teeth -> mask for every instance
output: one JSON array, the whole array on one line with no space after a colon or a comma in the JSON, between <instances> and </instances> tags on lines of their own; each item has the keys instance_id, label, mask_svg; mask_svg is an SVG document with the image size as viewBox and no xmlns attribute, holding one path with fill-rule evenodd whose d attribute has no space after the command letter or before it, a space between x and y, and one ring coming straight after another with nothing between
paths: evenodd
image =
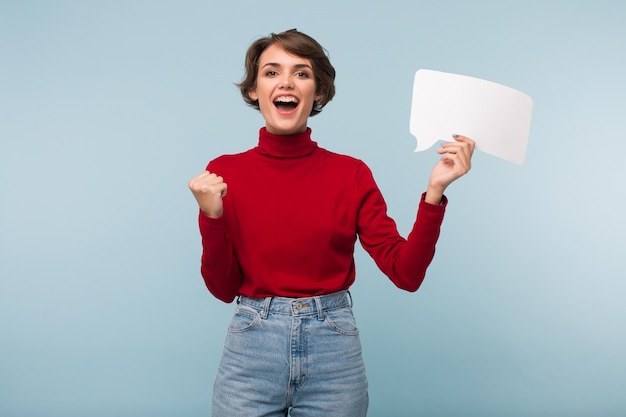
<instances>
[{"instance_id":1,"label":"teeth","mask_svg":"<svg viewBox=\"0 0 626 417\"><path fill-rule=\"evenodd\" d=\"M293 102L297 103L298 102L296 98L292 96L283 96L276 98L275 102L281 102L286 103Z\"/></svg>"}]
</instances>

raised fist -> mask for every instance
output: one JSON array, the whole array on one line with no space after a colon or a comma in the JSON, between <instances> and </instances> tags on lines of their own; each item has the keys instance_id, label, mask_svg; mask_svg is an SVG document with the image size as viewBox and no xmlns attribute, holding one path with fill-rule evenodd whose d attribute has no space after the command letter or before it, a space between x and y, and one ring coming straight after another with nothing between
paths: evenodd
<instances>
[{"instance_id":1,"label":"raised fist","mask_svg":"<svg viewBox=\"0 0 626 417\"><path fill-rule=\"evenodd\" d=\"M222 177L208 171L205 171L189 181L188 185L198 203L200 210L210 217L215 218L221 217L223 213L223 205L222 198L227 194L227 186Z\"/></svg>"}]
</instances>

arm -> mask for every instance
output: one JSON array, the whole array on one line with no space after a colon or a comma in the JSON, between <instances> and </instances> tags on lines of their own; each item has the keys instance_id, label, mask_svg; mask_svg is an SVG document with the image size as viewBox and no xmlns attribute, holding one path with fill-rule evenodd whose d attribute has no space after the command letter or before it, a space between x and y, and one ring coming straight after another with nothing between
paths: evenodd
<instances>
[{"instance_id":1,"label":"arm","mask_svg":"<svg viewBox=\"0 0 626 417\"><path fill-rule=\"evenodd\" d=\"M363 176L362 181L367 188L359 210L358 223L358 231L361 244L373 259L379 268L398 288L412 292L416 291L420 286L435 253L435 248L440 232L440 227L444 216L447 200L442 196L443 204L434 205L425 201L426 194L422 195L416 220L406 240L398 232L395 222L386 214L386 205L380 192L373 179Z\"/></svg>"},{"instance_id":2,"label":"arm","mask_svg":"<svg viewBox=\"0 0 626 417\"><path fill-rule=\"evenodd\" d=\"M233 251L233 246L228 234L223 218L214 219L209 217L200 210L199 217L199 225L202 241L201 274L207 288L216 298L227 303L231 303L237 295L242 282L242 274L237 260Z\"/></svg>"},{"instance_id":3,"label":"arm","mask_svg":"<svg viewBox=\"0 0 626 417\"><path fill-rule=\"evenodd\" d=\"M222 199L226 196L227 186L221 177L207 170L194 178L189 183L189 187L197 201L200 209L198 221L202 240L201 274L209 291L217 298L225 302L231 302L237 294L242 280L242 276L223 217L223 203Z\"/></svg>"},{"instance_id":4,"label":"arm","mask_svg":"<svg viewBox=\"0 0 626 417\"><path fill-rule=\"evenodd\" d=\"M455 136L455 142L445 143L437 152L443 156L433 168L426 193L422 195L416 220L411 232L406 240L402 239L397 232L394 221L386 215L386 205L372 177L370 186L366 186L359 216L359 235L363 246L373 258L381 270L400 288L412 292L418 289L434 256L436 243L438 239L447 201L443 193L450 184L468 172L471 167L471 158L475 145L472 140L461 136Z\"/></svg>"}]
</instances>

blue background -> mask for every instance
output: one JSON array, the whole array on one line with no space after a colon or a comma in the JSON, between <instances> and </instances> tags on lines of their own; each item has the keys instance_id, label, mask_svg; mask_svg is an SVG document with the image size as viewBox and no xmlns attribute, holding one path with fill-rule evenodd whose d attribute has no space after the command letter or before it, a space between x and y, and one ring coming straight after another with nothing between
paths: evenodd
<instances>
[{"instance_id":1,"label":"blue background","mask_svg":"<svg viewBox=\"0 0 626 417\"><path fill-rule=\"evenodd\" d=\"M360 248L356 251L358 281L352 288L370 382L370 416L626 416L626 347L625 187L626 2L614 1L399 1L369 2L320 0L315 2L106 1L1 1L0 10L0 414L4 416L208 416L211 387L233 306L214 300L206 290L199 273L200 241L196 220L197 206L186 185L213 157L254 147L261 114L245 106L233 84L242 78L244 52L255 38L294 27L315 37L326 47L337 70L337 97L309 123L320 146L361 158L371 167L403 235L409 231L431 168L438 157L433 150L414 154L415 140L408 132L413 75L419 67L464 74L504 84L529 94L535 102L526 163L518 166L477 151L472 172L449 188L450 203L436 256L423 287L414 295L395 289Z\"/></svg>"}]
</instances>

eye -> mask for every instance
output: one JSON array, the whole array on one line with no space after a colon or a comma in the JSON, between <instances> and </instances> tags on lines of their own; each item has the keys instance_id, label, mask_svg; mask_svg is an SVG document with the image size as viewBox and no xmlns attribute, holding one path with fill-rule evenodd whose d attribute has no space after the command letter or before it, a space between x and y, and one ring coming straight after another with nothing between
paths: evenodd
<instances>
[{"instance_id":1,"label":"eye","mask_svg":"<svg viewBox=\"0 0 626 417\"><path fill-rule=\"evenodd\" d=\"M269 70L265 72L265 76L269 77L273 77L273 76L277 75L277 72L273 70Z\"/></svg>"},{"instance_id":2,"label":"eye","mask_svg":"<svg viewBox=\"0 0 626 417\"><path fill-rule=\"evenodd\" d=\"M298 71L295 75L300 78L309 78L309 74L307 72L301 71L299 73Z\"/></svg>"}]
</instances>

